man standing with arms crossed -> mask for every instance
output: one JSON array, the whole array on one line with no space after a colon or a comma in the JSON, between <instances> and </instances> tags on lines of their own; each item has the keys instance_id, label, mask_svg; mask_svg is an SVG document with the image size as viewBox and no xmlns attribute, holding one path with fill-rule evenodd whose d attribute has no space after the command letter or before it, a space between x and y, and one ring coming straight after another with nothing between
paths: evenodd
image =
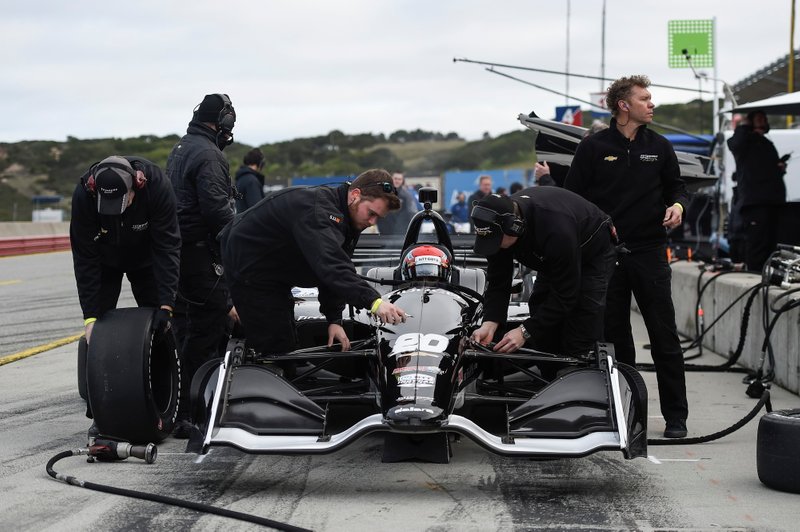
<instances>
[{"instance_id":1,"label":"man standing with arms crossed","mask_svg":"<svg viewBox=\"0 0 800 532\"><path fill-rule=\"evenodd\" d=\"M656 369L661 409L666 422L665 438L679 438L687 435L686 421L688 414L683 354L678 337L671 294L671 271L665 252L667 231L679 225L688 197L674 150L667 139L646 127L652 122L654 106L648 89L650 82L646 76L637 75L618 79L608 88L606 102L612 113L610 128L585 138L578 147L565 182L565 188L584 196L612 217L620 240L631 252L620 257L608 288L605 318L605 340L614 343L617 361L635 365L635 352L630 321L631 293L635 297L647 328Z\"/></svg>"}]
</instances>

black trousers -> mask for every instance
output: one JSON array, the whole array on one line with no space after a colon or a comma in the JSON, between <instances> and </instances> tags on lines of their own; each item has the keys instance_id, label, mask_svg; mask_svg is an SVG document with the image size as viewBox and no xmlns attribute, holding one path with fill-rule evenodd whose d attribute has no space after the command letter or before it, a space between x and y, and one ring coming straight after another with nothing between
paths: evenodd
<instances>
[{"instance_id":1,"label":"black trousers","mask_svg":"<svg viewBox=\"0 0 800 532\"><path fill-rule=\"evenodd\" d=\"M683 353L677 333L674 308L671 295L671 269L667 261L665 247L660 247L652 250L620 256L609 286L605 317L605 340L614 344L617 360L630 365L635 365L636 356L631 327L630 317L631 295L635 297L648 332L657 378L662 416L667 420L686 420L688 413Z\"/></svg>"},{"instance_id":2,"label":"black trousers","mask_svg":"<svg viewBox=\"0 0 800 532\"><path fill-rule=\"evenodd\" d=\"M743 207L741 213L745 227L745 260L748 270L760 271L770 254L777 249L777 233L782 209L782 205L758 205Z\"/></svg>"},{"instance_id":3,"label":"black trousers","mask_svg":"<svg viewBox=\"0 0 800 532\"><path fill-rule=\"evenodd\" d=\"M569 356L585 356L595 347L595 343L603 338L603 321L609 280L613 272L617 253L610 242L604 253L582 265L580 293L578 301L567 317L551 330L534 332L533 345L536 349L553 353L559 353ZM551 291L558 289L549 282L547 276L539 274L536 280L530 302L531 313L535 314L538 308L550 295Z\"/></svg>"},{"instance_id":4,"label":"black trousers","mask_svg":"<svg viewBox=\"0 0 800 532\"><path fill-rule=\"evenodd\" d=\"M126 272L119 269L103 265L101 271L99 298L99 306L97 318L101 318L105 313L116 308L121 291L123 275L127 276L135 299L139 307L158 307L158 289L152 267L147 267L132 271ZM86 415L89 419L93 417L87 397L82 397L88 401Z\"/></svg>"},{"instance_id":5,"label":"black trousers","mask_svg":"<svg viewBox=\"0 0 800 532\"><path fill-rule=\"evenodd\" d=\"M228 314L230 308L226 284L220 272L215 271L215 261L210 250L204 243L194 244L190 243L181 247L181 256L178 300L176 306L176 332L182 369L180 417L188 416L190 406L188 400L191 380L198 368L209 359L223 356L230 329Z\"/></svg>"},{"instance_id":6,"label":"black trousers","mask_svg":"<svg viewBox=\"0 0 800 532\"><path fill-rule=\"evenodd\" d=\"M101 317L107 312L116 308L121 291L121 286L123 275L127 276L135 299L139 307L158 307L158 292L155 277L151 266L137 270L127 272L108 266L103 266L101 272L99 299L99 310L97 318Z\"/></svg>"},{"instance_id":7,"label":"black trousers","mask_svg":"<svg viewBox=\"0 0 800 532\"><path fill-rule=\"evenodd\" d=\"M297 349L298 341L294 318L294 299L291 292L291 287L280 283L254 285L244 281L232 280L230 288L233 301L239 315L246 339L247 347L264 354L279 354Z\"/></svg>"}]
</instances>

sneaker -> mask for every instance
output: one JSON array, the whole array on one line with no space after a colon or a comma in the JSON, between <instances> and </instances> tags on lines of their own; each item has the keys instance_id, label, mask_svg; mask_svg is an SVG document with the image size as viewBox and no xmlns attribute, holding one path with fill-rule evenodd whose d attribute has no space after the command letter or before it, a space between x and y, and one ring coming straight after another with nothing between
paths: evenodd
<instances>
[{"instance_id":1,"label":"sneaker","mask_svg":"<svg viewBox=\"0 0 800 532\"><path fill-rule=\"evenodd\" d=\"M172 432L173 437L177 439L189 439L194 426L189 420L185 419L180 419L176 421L176 422Z\"/></svg>"},{"instance_id":2,"label":"sneaker","mask_svg":"<svg viewBox=\"0 0 800 532\"><path fill-rule=\"evenodd\" d=\"M94 421L87 432L87 446L91 447L91 446L95 444L95 440L99 435L99 431Z\"/></svg>"},{"instance_id":3,"label":"sneaker","mask_svg":"<svg viewBox=\"0 0 800 532\"><path fill-rule=\"evenodd\" d=\"M678 419L679 420L666 420L666 427L664 433L664 438L683 438L687 436L687 428L686 421Z\"/></svg>"}]
</instances>

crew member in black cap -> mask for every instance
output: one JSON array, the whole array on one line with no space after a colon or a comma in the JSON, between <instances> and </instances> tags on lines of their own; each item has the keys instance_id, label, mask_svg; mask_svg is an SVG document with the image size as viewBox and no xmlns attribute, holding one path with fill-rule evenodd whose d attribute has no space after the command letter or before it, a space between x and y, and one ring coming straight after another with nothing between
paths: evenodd
<instances>
[{"instance_id":1,"label":"crew member in black cap","mask_svg":"<svg viewBox=\"0 0 800 532\"><path fill-rule=\"evenodd\" d=\"M127 276L138 306L155 307L154 328L163 333L169 328L177 291L181 242L176 214L176 202L172 188L158 166L143 158L111 156L92 166L82 177L73 194L70 236L76 282L85 325L85 341L90 342L95 321L117 305L123 275Z\"/></svg>"},{"instance_id":2,"label":"crew member in black cap","mask_svg":"<svg viewBox=\"0 0 800 532\"><path fill-rule=\"evenodd\" d=\"M509 197L491 194L478 201L470 214L476 233L474 251L488 258L487 287L483 323L473 334L473 340L483 344L489 343L506 320L515 260L538 272L530 300L530 317L520 326L507 331L494 347L496 352L513 352L527 343L539 350L573 356L586 356L603 334L603 313L607 287L616 257L611 218L595 206L574 193L555 187L532 187L518 192Z\"/></svg>"},{"instance_id":3,"label":"crew member in black cap","mask_svg":"<svg viewBox=\"0 0 800 532\"><path fill-rule=\"evenodd\" d=\"M229 165L221 150L234 141L232 132L236 115L230 99L224 94L208 94L196 108L186 133L174 147L167 160L167 174L171 180L177 201L177 212L182 240L178 305L178 340L183 372L181 397L187 398L192 375L206 360L222 355L228 337L229 325L228 312L235 318L223 277L222 265L216 235L233 217L233 190L229 173ZM188 401L182 401L175 436L187 438L191 427L188 421L190 411Z\"/></svg>"}]
</instances>

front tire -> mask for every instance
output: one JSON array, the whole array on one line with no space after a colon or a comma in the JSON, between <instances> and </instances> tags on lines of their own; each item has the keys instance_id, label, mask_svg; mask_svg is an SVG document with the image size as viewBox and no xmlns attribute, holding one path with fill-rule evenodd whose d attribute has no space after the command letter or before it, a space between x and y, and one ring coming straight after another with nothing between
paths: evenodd
<instances>
[{"instance_id":1,"label":"front tire","mask_svg":"<svg viewBox=\"0 0 800 532\"><path fill-rule=\"evenodd\" d=\"M95 422L101 435L134 443L160 442L170 434L174 426L180 399L180 366L173 332L162 335L152 330L153 309L144 307L111 310L96 322L87 353L87 391Z\"/></svg>"}]
</instances>

